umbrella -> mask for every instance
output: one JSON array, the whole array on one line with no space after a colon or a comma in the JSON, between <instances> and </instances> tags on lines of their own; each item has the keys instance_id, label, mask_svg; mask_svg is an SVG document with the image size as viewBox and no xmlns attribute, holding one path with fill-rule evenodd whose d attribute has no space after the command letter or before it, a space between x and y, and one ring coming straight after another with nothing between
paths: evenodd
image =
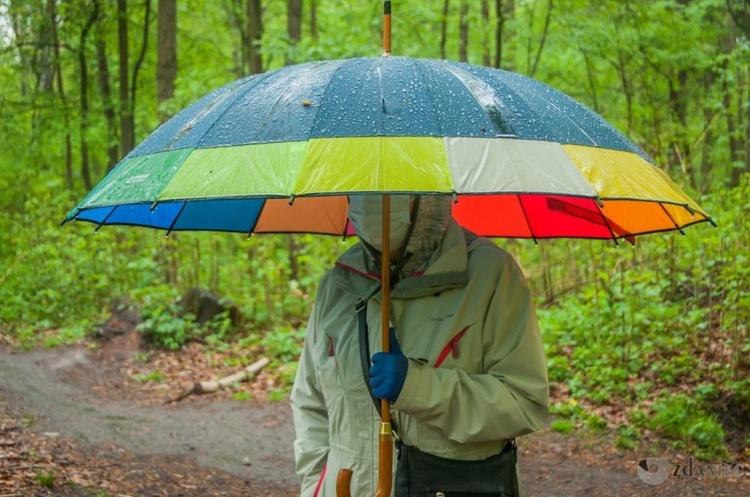
<instances>
[{"instance_id":1,"label":"umbrella","mask_svg":"<svg viewBox=\"0 0 750 497\"><path fill-rule=\"evenodd\" d=\"M309 62L242 79L211 92L169 120L124 158L66 217L64 221L86 221L98 225L135 225L168 230L210 230L251 233L313 233L343 235L354 233L347 218L348 193L384 194L384 259L381 267L387 267L389 194L451 195L455 199L453 214L460 224L484 236L540 239L562 237L632 240L638 234L675 230L712 219L695 203L638 147L595 112L549 86L520 74L450 61L392 56ZM390 494L390 432L387 402L383 401L381 435L381 495ZM388 271L383 271L383 350L388 351ZM390 54L390 2L386 2L384 49Z\"/></svg>"},{"instance_id":2,"label":"umbrella","mask_svg":"<svg viewBox=\"0 0 750 497\"><path fill-rule=\"evenodd\" d=\"M646 233L678 229L711 218L675 184L640 149L597 114L551 87L519 74L443 60L388 57L310 62L239 80L210 93L168 121L131 152L65 219L89 221L99 225L121 224L146 226L168 230L218 230L250 233L295 232L347 234L346 194L358 192L454 195L456 200L454 216L466 227L487 236L533 238L575 237L620 239Z\"/></svg>"}]
</instances>

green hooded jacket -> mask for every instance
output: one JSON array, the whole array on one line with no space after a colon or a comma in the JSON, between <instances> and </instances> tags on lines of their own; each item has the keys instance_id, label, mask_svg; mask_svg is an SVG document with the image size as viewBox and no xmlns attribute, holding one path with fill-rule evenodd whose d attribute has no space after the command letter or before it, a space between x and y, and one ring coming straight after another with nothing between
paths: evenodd
<instances>
[{"instance_id":1,"label":"green hooded jacket","mask_svg":"<svg viewBox=\"0 0 750 497\"><path fill-rule=\"evenodd\" d=\"M530 290L521 271L510 255L488 240L466 232L451 219L440 242L423 269L400 278L391 292L391 321L403 352L409 360L408 372L399 397L392 405L393 424L403 442L442 457L478 461L501 451L507 440L540 429L548 413L548 386L544 353ZM339 468L353 469L351 496L374 495L377 484L378 436L379 417L364 381L360 359L356 302L372 293L379 285L379 275L361 242L345 252L320 283L291 397L296 433L294 449L302 496L335 497L335 483ZM371 355L380 350L380 292L368 300L367 315Z\"/></svg>"}]
</instances>

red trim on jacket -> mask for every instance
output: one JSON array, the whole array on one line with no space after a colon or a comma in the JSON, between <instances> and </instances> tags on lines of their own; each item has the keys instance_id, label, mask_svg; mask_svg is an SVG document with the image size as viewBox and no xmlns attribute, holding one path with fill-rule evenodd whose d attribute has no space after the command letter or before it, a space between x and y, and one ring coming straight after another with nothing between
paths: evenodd
<instances>
[{"instance_id":1,"label":"red trim on jacket","mask_svg":"<svg viewBox=\"0 0 750 497\"><path fill-rule=\"evenodd\" d=\"M348 271L371 279L380 280L381 275L378 273L367 271L369 272L363 272L351 266L349 266L340 262L335 263L336 266Z\"/></svg>"},{"instance_id":2,"label":"red trim on jacket","mask_svg":"<svg viewBox=\"0 0 750 497\"><path fill-rule=\"evenodd\" d=\"M447 358L448 354L452 352L454 358L458 358L459 354L458 343L467 331L470 326L467 326L463 329L450 340L448 344L444 347L435 363L434 367L439 367L444 361Z\"/></svg>"},{"instance_id":3,"label":"red trim on jacket","mask_svg":"<svg viewBox=\"0 0 750 497\"><path fill-rule=\"evenodd\" d=\"M320 477L313 494L313 497L317 497L319 493L320 489L325 478L327 468L327 464L325 464L323 469L321 473Z\"/></svg>"}]
</instances>

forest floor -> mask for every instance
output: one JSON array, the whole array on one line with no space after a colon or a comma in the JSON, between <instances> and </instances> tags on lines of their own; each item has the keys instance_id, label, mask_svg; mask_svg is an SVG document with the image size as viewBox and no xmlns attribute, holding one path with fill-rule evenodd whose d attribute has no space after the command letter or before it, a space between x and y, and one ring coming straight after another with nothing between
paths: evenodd
<instances>
[{"instance_id":1,"label":"forest floor","mask_svg":"<svg viewBox=\"0 0 750 497\"><path fill-rule=\"evenodd\" d=\"M53 496L128 497L143 496L290 496L299 494L293 462L294 432L288 400L269 401L266 394L273 386L272 376L264 370L239 396L227 391L190 397L165 404L165 400L175 397L194 381L222 377L231 372L220 359L208 360L202 346L194 344L179 353L146 353L136 335L125 334L73 347L21 351L7 343L9 338L0 335L0 497ZM721 476L696 476L700 462L669 450L660 439L646 439L635 451L615 448L613 433L581 430L565 435L545 429L519 440L519 458L522 484L526 496L568 495L573 496L750 496L750 468ZM654 486L644 483L637 474L637 462L648 457L662 458L679 465L677 477L672 466L665 482ZM160 381L144 381L150 376Z\"/></svg>"}]
</instances>

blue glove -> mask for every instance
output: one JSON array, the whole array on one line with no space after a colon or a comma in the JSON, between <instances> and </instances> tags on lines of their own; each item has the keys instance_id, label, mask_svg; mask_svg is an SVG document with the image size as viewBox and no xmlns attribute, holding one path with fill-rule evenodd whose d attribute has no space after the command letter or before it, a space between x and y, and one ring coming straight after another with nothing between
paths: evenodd
<instances>
[{"instance_id":1,"label":"blue glove","mask_svg":"<svg viewBox=\"0 0 750 497\"><path fill-rule=\"evenodd\" d=\"M401 351L396 336L395 330L392 326L390 329L390 346L391 350L389 353L379 352L373 355L372 360L373 364L369 371L371 388L374 396L381 399L385 399L391 402L395 402L401 392L406 376L408 368L408 360Z\"/></svg>"}]
</instances>

